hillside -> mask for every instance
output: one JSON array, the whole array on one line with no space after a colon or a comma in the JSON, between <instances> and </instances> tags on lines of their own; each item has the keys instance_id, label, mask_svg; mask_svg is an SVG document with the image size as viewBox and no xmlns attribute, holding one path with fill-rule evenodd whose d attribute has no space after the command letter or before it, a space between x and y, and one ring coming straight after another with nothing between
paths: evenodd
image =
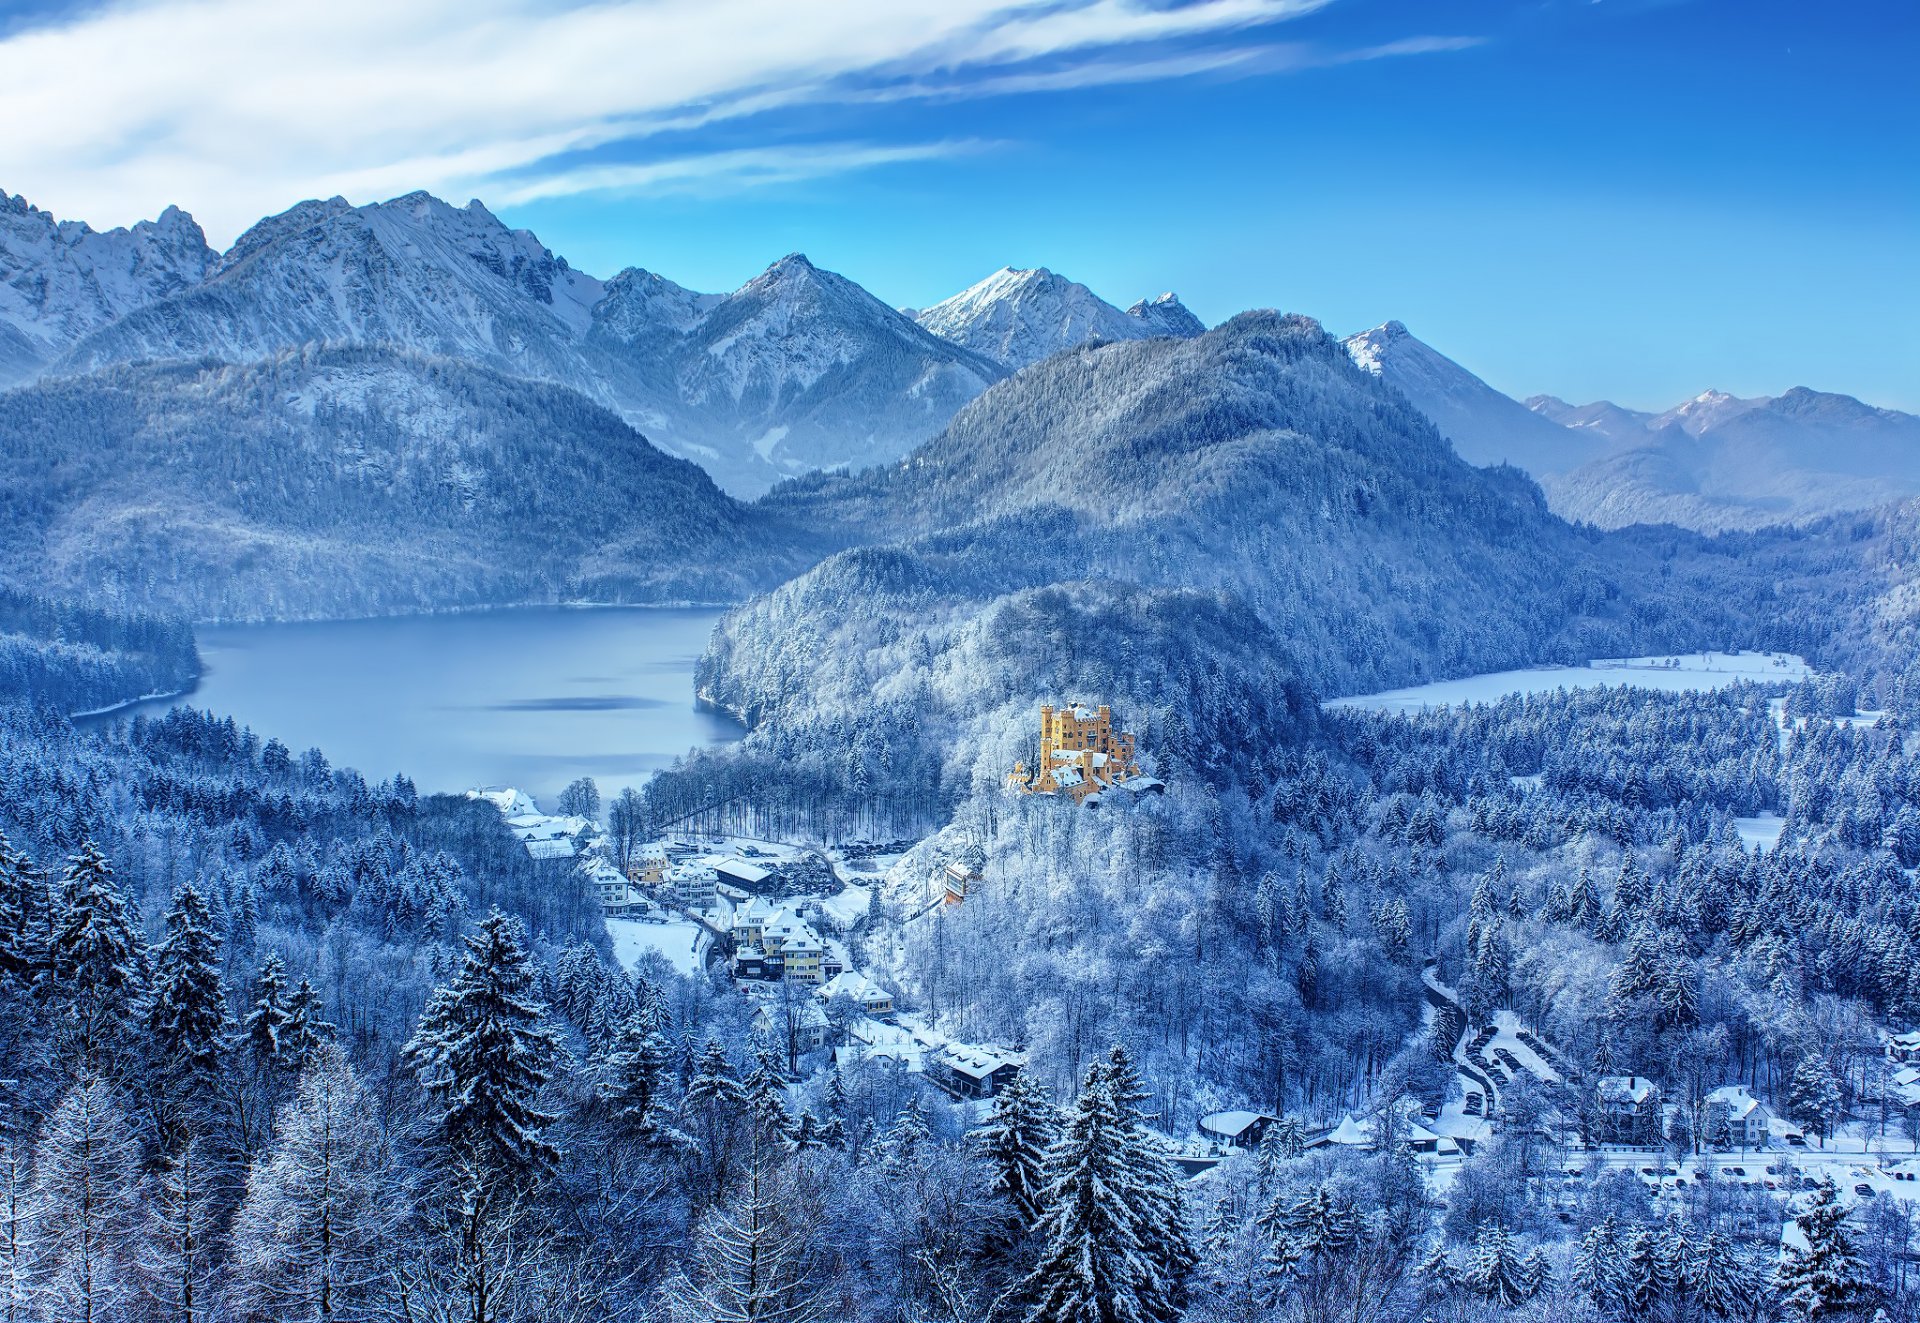
<instances>
[{"instance_id":1,"label":"hillside","mask_svg":"<svg viewBox=\"0 0 1920 1323\"><path fill-rule=\"evenodd\" d=\"M661 453L614 415L567 390L452 362L374 348L305 349L242 366L206 362L128 367L0 394L0 530L0 571L49 591L205 618L294 618L579 599L627 601L732 600L776 582L806 563L795 538L721 493L697 467Z\"/></svg>"}]
</instances>

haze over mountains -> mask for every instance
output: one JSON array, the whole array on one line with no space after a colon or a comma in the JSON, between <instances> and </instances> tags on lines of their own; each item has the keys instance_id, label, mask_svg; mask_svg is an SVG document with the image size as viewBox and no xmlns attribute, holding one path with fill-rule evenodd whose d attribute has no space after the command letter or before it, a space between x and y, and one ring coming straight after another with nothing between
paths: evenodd
<instances>
[{"instance_id":1,"label":"haze over mountains","mask_svg":"<svg viewBox=\"0 0 1920 1323\"><path fill-rule=\"evenodd\" d=\"M1668 523L1705 532L1799 523L1920 494L1920 417L1864 404L1852 397L1796 387L1780 396L1743 399L1711 389L1657 416L1603 401L1577 406L1544 394L1516 402L1415 337L1396 321L1346 340L1353 361L1395 386L1432 419L1463 457L1476 464L1513 463L1540 482L1554 511L1564 518L1608 528Z\"/></svg>"}]
</instances>

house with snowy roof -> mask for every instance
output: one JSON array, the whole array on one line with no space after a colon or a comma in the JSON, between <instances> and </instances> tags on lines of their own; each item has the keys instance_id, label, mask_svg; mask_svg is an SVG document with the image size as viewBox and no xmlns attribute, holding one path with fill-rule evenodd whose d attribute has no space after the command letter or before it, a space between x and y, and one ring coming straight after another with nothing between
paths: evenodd
<instances>
[{"instance_id":1,"label":"house with snowy roof","mask_svg":"<svg viewBox=\"0 0 1920 1323\"><path fill-rule=\"evenodd\" d=\"M607 909L624 909L633 903L632 885L627 876L605 858L596 855L591 857L582 864L581 869L600 903Z\"/></svg>"},{"instance_id":2,"label":"house with snowy roof","mask_svg":"<svg viewBox=\"0 0 1920 1323\"><path fill-rule=\"evenodd\" d=\"M1745 1085L1734 1084L1719 1087L1708 1093L1703 1101L1702 1118L1702 1135L1709 1140L1724 1129L1729 1145L1742 1149L1764 1147L1768 1138L1771 1115L1765 1104L1751 1094Z\"/></svg>"},{"instance_id":3,"label":"house with snowy roof","mask_svg":"<svg viewBox=\"0 0 1920 1323\"><path fill-rule=\"evenodd\" d=\"M1199 1120L1198 1129L1206 1137L1228 1148L1258 1148L1268 1127L1276 1123L1280 1118L1265 1113L1243 1110L1229 1110L1206 1115Z\"/></svg>"},{"instance_id":4,"label":"house with snowy roof","mask_svg":"<svg viewBox=\"0 0 1920 1323\"><path fill-rule=\"evenodd\" d=\"M816 990L816 996L823 1001L829 1001L838 996L844 995L853 999L868 1016L890 1015L894 1009L894 996L860 971L842 971Z\"/></svg>"},{"instance_id":5,"label":"house with snowy roof","mask_svg":"<svg viewBox=\"0 0 1920 1323\"><path fill-rule=\"evenodd\" d=\"M956 1098L967 1100L994 1097L1024 1067L1026 1058L1024 1053L1004 1049L949 1042L928 1056L926 1070L928 1079Z\"/></svg>"},{"instance_id":6,"label":"house with snowy roof","mask_svg":"<svg viewBox=\"0 0 1920 1323\"><path fill-rule=\"evenodd\" d=\"M1603 1076L1595 1085L1596 1142L1640 1145L1657 1144L1660 1139L1662 1113L1660 1088L1648 1076Z\"/></svg>"}]
</instances>

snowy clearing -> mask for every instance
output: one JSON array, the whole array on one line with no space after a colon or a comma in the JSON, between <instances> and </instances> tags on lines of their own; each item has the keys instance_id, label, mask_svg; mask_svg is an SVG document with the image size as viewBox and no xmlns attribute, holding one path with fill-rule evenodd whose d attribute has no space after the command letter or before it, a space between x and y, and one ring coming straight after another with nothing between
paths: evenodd
<instances>
[{"instance_id":1,"label":"snowy clearing","mask_svg":"<svg viewBox=\"0 0 1920 1323\"><path fill-rule=\"evenodd\" d=\"M819 903L822 912L844 927L858 922L868 912L871 888L859 884L847 883L840 892L833 896L822 899Z\"/></svg>"},{"instance_id":2,"label":"snowy clearing","mask_svg":"<svg viewBox=\"0 0 1920 1323\"><path fill-rule=\"evenodd\" d=\"M605 924L614 944L616 956L623 968L632 971L643 952L651 950L661 953L683 974L698 974L703 967L707 941L707 931L691 920L679 919L666 922L648 922L610 916Z\"/></svg>"},{"instance_id":3,"label":"snowy clearing","mask_svg":"<svg viewBox=\"0 0 1920 1323\"><path fill-rule=\"evenodd\" d=\"M1598 659L1585 666L1557 666L1497 672L1370 694L1335 698L1322 705L1330 709L1343 707L1415 713L1435 706L1495 702L1510 695L1552 692L1557 689L1627 686L1673 692L1712 690L1741 681L1796 682L1813 674L1803 659L1786 653L1703 653L1656 657Z\"/></svg>"}]
</instances>

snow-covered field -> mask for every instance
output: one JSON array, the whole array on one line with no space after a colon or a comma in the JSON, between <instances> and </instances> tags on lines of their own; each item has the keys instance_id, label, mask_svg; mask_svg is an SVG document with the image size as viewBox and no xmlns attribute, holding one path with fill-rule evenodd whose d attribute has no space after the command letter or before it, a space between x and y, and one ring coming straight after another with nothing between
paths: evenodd
<instances>
[{"instance_id":1,"label":"snow-covered field","mask_svg":"<svg viewBox=\"0 0 1920 1323\"><path fill-rule=\"evenodd\" d=\"M1764 812L1754 817L1735 817L1734 823L1743 843L1750 849L1770 850L1778 841L1785 825L1784 818L1773 812Z\"/></svg>"},{"instance_id":2,"label":"snow-covered field","mask_svg":"<svg viewBox=\"0 0 1920 1323\"><path fill-rule=\"evenodd\" d=\"M643 953L650 950L660 952L683 974L698 974L703 967L708 937L706 930L691 920L679 919L666 922L649 922L617 917L607 917L606 926L614 944L616 956L623 967L631 971Z\"/></svg>"},{"instance_id":3,"label":"snow-covered field","mask_svg":"<svg viewBox=\"0 0 1920 1323\"><path fill-rule=\"evenodd\" d=\"M1629 686L1674 692L1717 689L1743 680L1782 682L1801 681L1814 674L1802 658L1788 654L1746 652L1729 654L1717 652L1656 657L1598 659L1582 667L1568 666L1533 668L1485 674L1377 693L1330 699L1324 706L1414 713L1435 706L1494 702L1511 695L1590 687Z\"/></svg>"},{"instance_id":4,"label":"snow-covered field","mask_svg":"<svg viewBox=\"0 0 1920 1323\"><path fill-rule=\"evenodd\" d=\"M848 926L859 921L869 910L871 887L849 883L840 892L819 902L821 910L839 924Z\"/></svg>"}]
</instances>

